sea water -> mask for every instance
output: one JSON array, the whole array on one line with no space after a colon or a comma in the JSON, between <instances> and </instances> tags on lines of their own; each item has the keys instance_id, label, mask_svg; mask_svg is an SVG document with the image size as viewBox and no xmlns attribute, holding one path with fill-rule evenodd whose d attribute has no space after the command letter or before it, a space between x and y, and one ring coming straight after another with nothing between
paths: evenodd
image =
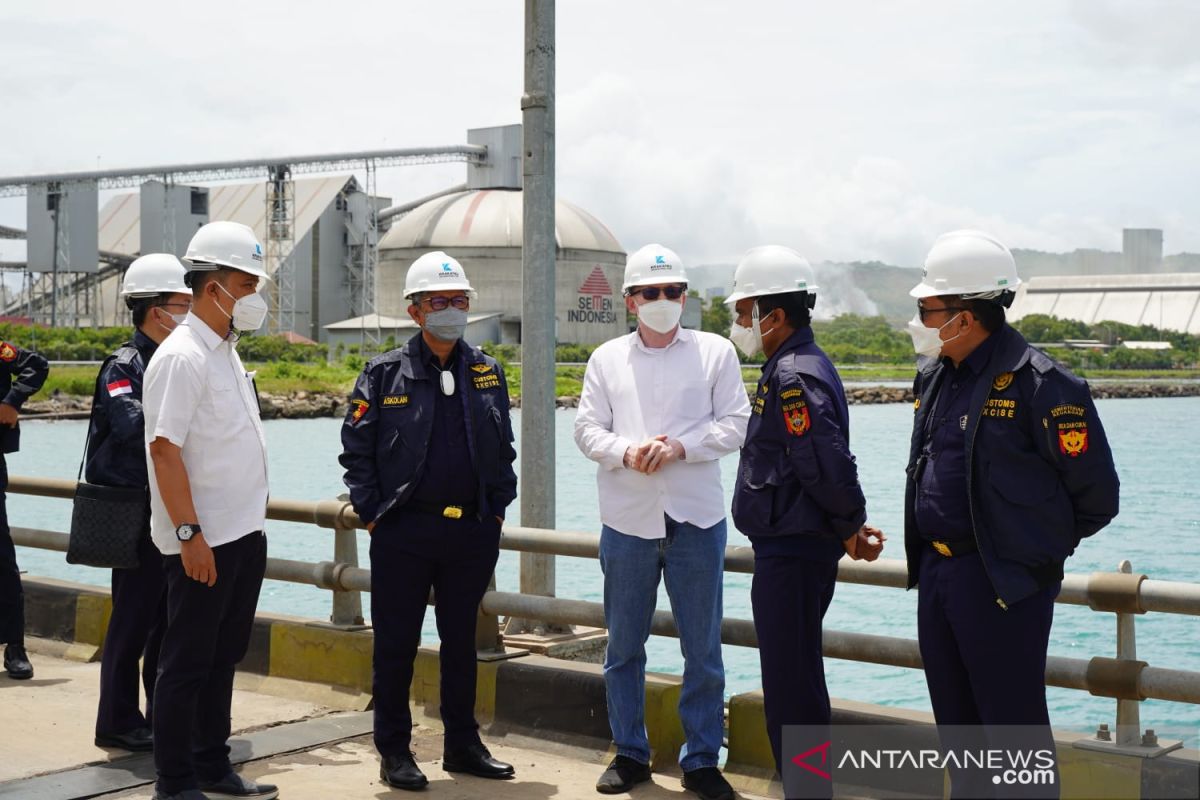
<instances>
[{"instance_id":1,"label":"sea water","mask_svg":"<svg viewBox=\"0 0 1200 800\"><path fill-rule=\"evenodd\" d=\"M1134 571L1161 580L1200 582L1200 425L1200 397L1098 401L1098 409L1111 441L1121 479L1121 513L1109 527L1083 542L1066 567L1071 574L1115 569L1122 559L1131 560ZM883 557L902 558L904 473L912 416L911 405L852 406L851 447L857 456L871 523L883 529L889 538ZM266 421L272 497L313 500L334 497L344 491L339 463L341 419ZM916 638L916 593L840 583L824 623L827 629ZM829 688L834 697L926 710L930 708L922 671L833 659L825 661ZM557 526L561 531L599 531L594 464L583 458L573 443L574 410L556 411ZM77 472L86 422L24 422L21 452L8 456L9 474L73 479ZM1156 667L1200 670L1200 617L1151 613L1137 618L1138 657ZM1058 604L1051 636L1050 654L1081 659L1116 655L1116 617L1079 606ZM1058 728L1088 732L1103 722L1114 724L1115 702L1078 691L1052 688L1048 692L1052 722ZM332 560L332 532L312 526L271 521L268 526L270 555L307 561ZM1155 728L1161 738L1183 739L1196 747L1200 728L1200 706L1149 700L1142 704L1142 726ZM308 586L269 581L264 584L260 609L323 618L330 614L330 594ZM64 500L9 494L8 507L11 525L65 531L69 527L70 503ZM603 582L597 560L560 557L556 560L558 596L600 602ZM109 572L66 564L61 553L18 548L19 565L30 574L107 585ZM756 649L726 646L727 695L757 689L761 684ZM729 573L725 578L725 616L750 619L750 575ZM652 636L647 648L649 670L677 673L683 668L677 640ZM518 591L518 554L504 551L496 571L499 589ZM736 453L721 461L727 505L737 458ZM424 638L436 642L432 613L427 615ZM366 533L359 535L360 560L367 567ZM729 544L749 544L730 524ZM519 525L519 501L510 508L508 522ZM658 608L670 608L664 589L660 589ZM519 412L514 412L514 429L519 433Z\"/></svg>"}]
</instances>

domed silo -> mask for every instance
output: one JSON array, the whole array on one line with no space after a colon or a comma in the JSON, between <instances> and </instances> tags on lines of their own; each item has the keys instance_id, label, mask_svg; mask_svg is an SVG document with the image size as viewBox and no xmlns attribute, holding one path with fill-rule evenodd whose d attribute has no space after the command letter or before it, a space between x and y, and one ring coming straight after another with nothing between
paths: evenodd
<instances>
[{"instance_id":1,"label":"domed silo","mask_svg":"<svg viewBox=\"0 0 1200 800\"><path fill-rule=\"evenodd\" d=\"M463 191L432 199L397 220L381 241L377 275L376 308L383 315L406 318L408 302L403 297L404 278L410 264L422 253L440 249L460 261L479 296L472 306L472 312L501 312L501 341L512 344L520 341L521 295L522 195L521 190L484 189ZM627 332L621 289L626 254L610 230L590 213L560 198L556 204L556 308L558 342L596 344Z\"/></svg>"}]
</instances>

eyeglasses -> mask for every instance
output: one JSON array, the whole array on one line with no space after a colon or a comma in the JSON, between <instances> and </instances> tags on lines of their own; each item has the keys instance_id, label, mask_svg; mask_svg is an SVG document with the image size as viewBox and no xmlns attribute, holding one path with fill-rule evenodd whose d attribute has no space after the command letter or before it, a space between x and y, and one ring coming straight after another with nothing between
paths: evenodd
<instances>
[{"instance_id":1,"label":"eyeglasses","mask_svg":"<svg viewBox=\"0 0 1200 800\"><path fill-rule=\"evenodd\" d=\"M662 287L645 287L630 293L633 294L640 294L646 301L654 301L658 300L661 293L667 300L678 300L686 291L685 287L675 286Z\"/></svg>"},{"instance_id":2,"label":"eyeglasses","mask_svg":"<svg viewBox=\"0 0 1200 800\"><path fill-rule=\"evenodd\" d=\"M922 306L918 306L918 313L920 321L924 322L927 315L945 312L962 311L968 310L964 307L949 306L940 308L926 308Z\"/></svg>"},{"instance_id":3,"label":"eyeglasses","mask_svg":"<svg viewBox=\"0 0 1200 800\"><path fill-rule=\"evenodd\" d=\"M445 310L449 305L460 310L465 310L469 308L470 300L468 296L464 295L461 295L449 298L440 297L425 298L420 302L427 303L432 310L437 311Z\"/></svg>"}]
</instances>

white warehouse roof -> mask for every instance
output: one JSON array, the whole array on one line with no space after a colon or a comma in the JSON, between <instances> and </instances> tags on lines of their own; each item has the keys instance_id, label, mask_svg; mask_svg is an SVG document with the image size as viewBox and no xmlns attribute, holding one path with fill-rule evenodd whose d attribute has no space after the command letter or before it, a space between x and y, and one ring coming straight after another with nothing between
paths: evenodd
<instances>
[{"instance_id":1,"label":"white warehouse roof","mask_svg":"<svg viewBox=\"0 0 1200 800\"><path fill-rule=\"evenodd\" d=\"M1008 318L1015 321L1031 314L1040 314L1092 324L1105 321L1111 321L1135 325L1150 325L1161 329L1200 334L1200 273L1157 273L1153 274L1033 277L1019 287Z\"/></svg>"},{"instance_id":2,"label":"white warehouse roof","mask_svg":"<svg viewBox=\"0 0 1200 800\"><path fill-rule=\"evenodd\" d=\"M266 193L265 180L209 186L209 219L240 222L252 228L260 241L265 241ZM135 191L114 196L104 204L99 213L99 249L129 254L140 252L140 194ZM294 179L295 240L299 241L353 178L352 173L323 177Z\"/></svg>"},{"instance_id":3,"label":"white warehouse roof","mask_svg":"<svg viewBox=\"0 0 1200 800\"><path fill-rule=\"evenodd\" d=\"M463 191L436 198L418 207L394 223L379 245L381 249L424 249L486 247L517 248L522 246L523 194L520 190L485 189ZM558 248L623 253L623 248L609 229L590 213L562 199L556 199L556 241Z\"/></svg>"}]
</instances>

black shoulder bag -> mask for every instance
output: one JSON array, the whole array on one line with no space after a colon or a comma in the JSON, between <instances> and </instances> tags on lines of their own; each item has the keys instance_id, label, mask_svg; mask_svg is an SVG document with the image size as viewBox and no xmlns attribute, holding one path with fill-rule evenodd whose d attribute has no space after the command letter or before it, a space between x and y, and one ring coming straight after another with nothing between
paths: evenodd
<instances>
[{"instance_id":1,"label":"black shoulder bag","mask_svg":"<svg viewBox=\"0 0 1200 800\"><path fill-rule=\"evenodd\" d=\"M138 552L140 539L145 536L150 514L148 487L114 487L91 484L82 480L83 467L87 457L87 437L85 437L84 456L80 466L73 506L68 548L65 560L69 563L104 568L136 568L139 564ZM113 356L109 356L102 365L97 377L88 429L89 434L96 414L100 388L100 377Z\"/></svg>"}]
</instances>

